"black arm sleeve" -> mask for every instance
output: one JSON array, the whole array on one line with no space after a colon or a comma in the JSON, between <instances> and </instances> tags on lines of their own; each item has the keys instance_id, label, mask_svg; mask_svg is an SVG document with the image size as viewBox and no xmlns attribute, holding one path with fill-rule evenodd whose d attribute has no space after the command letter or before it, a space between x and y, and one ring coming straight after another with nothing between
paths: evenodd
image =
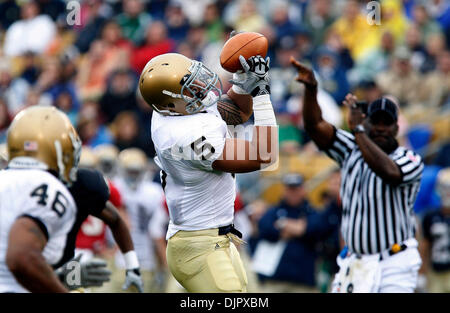
<instances>
[{"instance_id":1,"label":"black arm sleeve","mask_svg":"<svg viewBox=\"0 0 450 313\"><path fill-rule=\"evenodd\" d=\"M80 168L77 172L77 179L70 189L73 196L76 202L78 209L83 211L86 215L98 215L104 208L110 196L109 188L107 182L104 177L99 171L90 169Z\"/></svg>"}]
</instances>

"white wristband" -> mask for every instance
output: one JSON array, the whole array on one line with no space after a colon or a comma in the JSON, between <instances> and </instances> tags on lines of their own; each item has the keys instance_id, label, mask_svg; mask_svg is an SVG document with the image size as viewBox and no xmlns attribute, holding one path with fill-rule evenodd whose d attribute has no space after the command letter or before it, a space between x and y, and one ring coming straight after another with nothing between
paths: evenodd
<instances>
[{"instance_id":1,"label":"white wristband","mask_svg":"<svg viewBox=\"0 0 450 313\"><path fill-rule=\"evenodd\" d=\"M237 85L232 85L232 90L237 94L249 94L246 91L239 86Z\"/></svg>"},{"instance_id":2,"label":"white wristband","mask_svg":"<svg viewBox=\"0 0 450 313\"><path fill-rule=\"evenodd\" d=\"M272 104L270 99L270 95L261 95L253 98L254 126L276 126L277 124Z\"/></svg>"},{"instance_id":3,"label":"white wristband","mask_svg":"<svg viewBox=\"0 0 450 313\"><path fill-rule=\"evenodd\" d=\"M139 268L139 263L136 252L133 250L131 250L124 254L124 257L127 271L129 269L134 269Z\"/></svg>"}]
</instances>

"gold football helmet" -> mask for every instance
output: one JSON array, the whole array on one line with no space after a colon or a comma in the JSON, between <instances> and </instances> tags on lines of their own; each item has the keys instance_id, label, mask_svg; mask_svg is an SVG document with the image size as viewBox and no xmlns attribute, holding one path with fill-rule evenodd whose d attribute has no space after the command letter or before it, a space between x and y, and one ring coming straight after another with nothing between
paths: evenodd
<instances>
[{"instance_id":1,"label":"gold football helmet","mask_svg":"<svg viewBox=\"0 0 450 313\"><path fill-rule=\"evenodd\" d=\"M80 160L79 165L79 167L82 167L86 168L95 169L98 163L98 158L96 154L94 153L93 149L87 146L83 146L82 148Z\"/></svg>"},{"instance_id":2,"label":"gold football helmet","mask_svg":"<svg viewBox=\"0 0 450 313\"><path fill-rule=\"evenodd\" d=\"M154 110L164 115L185 115L197 113L214 104L220 99L222 86L221 82L217 74L211 71L200 62L188 58L180 54L174 53L168 53L157 56L151 59L146 65L140 76L139 83L139 89L142 96L148 104L152 106ZM211 91L216 93L216 98L210 94Z\"/></svg>"},{"instance_id":3,"label":"gold football helmet","mask_svg":"<svg viewBox=\"0 0 450 313\"><path fill-rule=\"evenodd\" d=\"M146 154L140 149L136 148L128 148L120 152L118 157L120 169L122 170L123 176L126 182L131 188L136 189L138 185L144 176L147 168L148 162Z\"/></svg>"},{"instance_id":4,"label":"gold football helmet","mask_svg":"<svg viewBox=\"0 0 450 313\"><path fill-rule=\"evenodd\" d=\"M7 138L7 148L9 160L9 166L19 168L40 168L52 171L57 174L60 180L69 185L76 180L76 172L79 160L81 149L81 141L76 131L72 125L68 117L61 111L53 107L49 107L33 106L21 111L13 120L8 131Z\"/></svg>"},{"instance_id":5,"label":"gold football helmet","mask_svg":"<svg viewBox=\"0 0 450 313\"><path fill-rule=\"evenodd\" d=\"M119 153L119 149L115 145L111 144L102 144L97 146L93 150L97 158L99 168L102 173L109 177L115 176L117 158Z\"/></svg>"}]
</instances>

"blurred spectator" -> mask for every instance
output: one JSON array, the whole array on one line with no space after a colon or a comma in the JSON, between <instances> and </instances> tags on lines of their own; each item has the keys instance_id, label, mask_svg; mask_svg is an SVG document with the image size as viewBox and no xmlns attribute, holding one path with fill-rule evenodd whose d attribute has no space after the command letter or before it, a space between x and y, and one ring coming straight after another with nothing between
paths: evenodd
<instances>
[{"instance_id":1,"label":"blurred spectator","mask_svg":"<svg viewBox=\"0 0 450 313\"><path fill-rule=\"evenodd\" d=\"M251 230L248 239L250 252L251 256L253 254L257 244L259 236L259 231L258 226L259 222L262 217L266 212L268 208L266 203L262 199L257 199L248 204L244 209L248 214L251 226Z\"/></svg>"},{"instance_id":2,"label":"blurred spectator","mask_svg":"<svg viewBox=\"0 0 450 313\"><path fill-rule=\"evenodd\" d=\"M54 57L52 58L47 58L43 66L42 70L34 87L42 93L50 97L52 102L55 103L61 94L64 93L63 99L67 96L68 98L65 106L65 112L75 118L77 109L79 111L79 103L75 85L71 80L71 76L66 76L64 70L64 64L58 59ZM70 107L66 106L70 103Z\"/></svg>"},{"instance_id":3,"label":"blurred spectator","mask_svg":"<svg viewBox=\"0 0 450 313\"><path fill-rule=\"evenodd\" d=\"M429 36L426 42L425 48L426 50L425 59L421 67L421 71L425 73L434 70L436 67L438 56L445 51L445 38L440 33L436 33Z\"/></svg>"},{"instance_id":4,"label":"blurred spectator","mask_svg":"<svg viewBox=\"0 0 450 313\"><path fill-rule=\"evenodd\" d=\"M191 59L195 59L199 57L200 56L196 55L196 50L195 48L190 42L186 41L181 41L176 47L174 52L181 54Z\"/></svg>"},{"instance_id":5,"label":"blurred spectator","mask_svg":"<svg viewBox=\"0 0 450 313\"><path fill-rule=\"evenodd\" d=\"M36 1L28 1L21 5L21 17L22 19L15 22L7 29L3 47L5 55L10 56L18 56L29 51L40 54L44 52L56 34L56 28L54 23L48 15L40 15L39 7Z\"/></svg>"},{"instance_id":6,"label":"blurred spectator","mask_svg":"<svg viewBox=\"0 0 450 313\"><path fill-rule=\"evenodd\" d=\"M442 107L445 105L450 103L450 51L446 50L440 54L437 60L437 68L426 76L424 84L425 84L425 93L427 97L427 105L431 107Z\"/></svg>"},{"instance_id":7,"label":"blurred spectator","mask_svg":"<svg viewBox=\"0 0 450 313\"><path fill-rule=\"evenodd\" d=\"M20 8L16 0L6 0L1 2L0 3L0 25L3 30L7 30L9 26L19 19L20 19Z\"/></svg>"},{"instance_id":8,"label":"blurred spectator","mask_svg":"<svg viewBox=\"0 0 450 313\"><path fill-rule=\"evenodd\" d=\"M354 90L354 94L356 95L358 99L362 99L370 103L382 97L383 95L382 91L380 89L376 83L372 80L368 80L366 81L361 81L358 85Z\"/></svg>"},{"instance_id":9,"label":"blurred spectator","mask_svg":"<svg viewBox=\"0 0 450 313\"><path fill-rule=\"evenodd\" d=\"M430 17L434 19L439 23L441 27L447 34L448 39L450 39L449 34L450 36L450 2L447 0L435 0L431 1L423 2L427 4L426 5L427 11ZM450 41L448 41L448 46L450 46Z\"/></svg>"},{"instance_id":10,"label":"blurred spectator","mask_svg":"<svg viewBox=\"0 0 450 313\"><path fill-rule=\"evenodd\" d=\"M81 23L82 25L75 28L79 31L75 45L81 53L85 53L89 51L93 42L100 36L103 26L107 20L107 18L102 11L102 0L88 0L82 3L81 12Z\"/></svg>"},{"instance_id":11,"label":"blurred spectator","mask_svg":"<svg viewBox=\"0 0 450 313\"><path fill-rule=\"evenodd\" d=\"M348 83L346 70L341 66L339 56L331 50L326 47L322 47L318 49L316 55L315 66L315 70L319 76L321 81L321 87L331 95L339 106L342 102L345 98L346 94L350 91L349 81Z\"/></svg>"},{"instance_id":12,"label":"blurred spectator","mask_svg":"<svg viewBox=\"0 0 450 313\"><path fill-rule=\"evenodd\" d=\"M140 45L144 39L145 35L145 31L147 28L148 24L152 21L152 17L146 12L143 10L145 9L143 1L139 0L123 0L123 13L117 15L116 20L122 29L124 37L128 39L134 43L134 45Z\"/></svg>"},{"instance_id":13,"label":"blurred spectator","mask_svg":"<svg viewBox=\"0 0 450 313\"><path fill-rule=\"evenodd\" d=\"M58 108L67 114L72 124L76 125L78 118L78 112L75 107L72 95L69 91L65 90L62 90L58 95L54 102L54 106Z\"/></svg>"},{"instance_id":14,"label":"blurred spectator","mask_svg":"<svg viewBox=\"0 0 450 313\"><path fill-rule=\"evenodd\" d=\"M66 4L64 1L60 0L36 0L39 5L42 14L45 14L49 16L55 21L61 16L65 17L66 9Z\"/></svg>"},{"instance_id":15,"label":"blurred spectator","mask_svg":"<svg viewBox=\"0 0 450 313\"><path fill-rule=\"evenodd\" d=\"M270 18L271 24L275 31L275 36L279 38L292 34L295 30L295 25L290 21L289 16L289 6L288 2L284 1L279 1L276 6L270 14Z\"/></svg>"},{"instance_id":16,"label":"blurred spectator","mask_svg":"<svg viewBox=\"0 0 450 313\"><path fill-rule=\"evenodd\" d=\"M149 60L158 55L170 52L174 49L174 42L168 37L167 28L162 21L153 21L149 26L146 31L145 41L144 45L135 49L134 50L131 55L130 63L133 69L139 74L145 66Z\"/></svg>"},{"instance_id":17,"label":"blurred spectator","mask_svg":"<svg viewBox=\"0 0 450 313\"><path fill-rule=\"evenodd\" d=\"M347 46L343 42L341 37L335 29L330 29L327 33L325 37L325 41L324 45L328 48L333 51L339 55L341 65L347 70L351 70L354 66L354 61L351 55L351 53Z\"/></svg>"},{"instance_id":18,"label":"blurred spectator","mask_svg":"<svg viewBox=\"0 0 450 313\"><path fill-rule=\"evenodd\" d=\"M425 214L422 221L422 239L420 243L423 264L421 270L421 286L424 291L435 293L446 293L450 292L450 245L448 244L450 240L450 167L443 169L439 172L436 187L441 199L441 209L432 211Z\"/></svg>"},{"instance_id":19,"label":"blurred spectator","mask_svg":"<svg viewBox=\"0 0 450 313\"><path fill-rule=\"evenodd\" d=\"M108 50L114 50L114 54L119 54L118 63L119 61L122 67L129 65L128 64L129 55L132 49L132 45L129 40L123 37L122 30L120 26L117 22L113 20L108 20L110 21L106 22L102 29L101 36L100 35L101 40L105 42L107 45Z\"/></svg>"},{"instance_id":20,"label":"blurred spectator","mask_svg":"<svg viewBox=\"0 0 450 313\"><path fill-rule=\"evenodd\" d=\"M435 0L426 2L427 6L427 10L430 16L438 22L446 36L447 46L450 47L450 2L447 0Z\"/></svg>"},{"instance_id":21,"label":"blurred spectator","mask_svg":"<svg viewBox=\"0 0 450 313\"><path fill-rule=\"evenodd\" d=\"M373 50L359 60L349 74L352 84L355 85L364 80L369 80L373 79L376 74L389 68L390 62L395 49L395 41L394 37L391 32L387 31L382 34L381 40L380 47Z\"/></svg>"},{"instance_id":22,"label":"blurred spectator","mask_svg":"<svg viewBox=\"0 0 450 313\"><path fill-rule=\"evenodd\" d=\"M113 21L109 21L103 27L101 39L94 41L88 53L82 57L80 63L77 83L82 99L94 97L98 98L105 92L108 75L117 69L127 67L130 54L130 46L128 42L122 38L120 27Z\"/></svg>"},{"instance_id":23,"label":"blurred spectator","mask_svg":"<svg viewBox=\"0 0 450 313\"><path fill-rule=\"evenodd\" d=\"M230 86L228 81L231 77L231 73L222 68L220 64L220 54L225 43L229 38L230 34L233 29L228 26L224 26L219 38L215 41L207 43L202 52L200 60L213 72L217 73L222 82L224 90L228 90ZM181 49L178 45L178 51Z\"/></svg>"},{"instance_id":24,"label":"blurred spectator","mask_svg":"<svg viewBox=\"0 0 450 313\"><path fill-rule=\"evenodd\" d=\"M378 35L381 35L381 32L387 31L391 33L395 39L396 43L402 43L404 39L404 35L408 27L408 22L406 16L405 17L403 7L402 0L381 0L381 18L380 25L375 25L371 27L372 33L378 30ZM376 39L379 40L379 38Z\"/></svg>"},{"instance_id":25,"label":"blurred spectator","mask_svg":"<svg viewBox=\"0 0 450 313\"><path fill-rule=\"evenodd\" d=\"M132 70L122 69L112 73L110 77L107 89L105 93L101 98L99 103L103 119L108 124L112 122L121 111L138 111L136 96L137 80Z\"/></svg>"},{"instance_id":26,"label":"blurred spectator","mask_svg":"<svg viewBox=\"0 0 450 313\"><path fill-rule=\"evenodd\" d=\"M73 45L76 39L76 36L74 32L68 31L69 28L67 24L66 16L60 16L56 21L56 31L55 35L53 39L49 44L45 52L48 56L59 56L63 54L65 50L70 48L74 49Z\"/></svg>"},{"instance_id":27,"label":"blurred spectator","mask_svg":"<svg viewBox=\"0 0 450 313\"><path fill-rule=\"evenodd\" d=\"M318 266L319 269L317 275L318 286L321 292L325 293L330 290L332 279L339 269L336 263L336 258L341 250L340 229L336 226L340 224L342 210L340 196L341 174L339 169L335 168L331 173L327 179L327 185L322 195L325 210L330 210L335 213L329 215L329 222L336 225L335 229L328 237L321 241L319 241L316 248L320 256L320 260Z\"/></svg>"},{"instance_id":28,"label":"blurred spectator","mask_svg":"<svg viewBox=\"0 0 450 313\"><path fill-rule=\"evenodd\" d=\"M113 137L110 131L106 126L101 124L99 120L98 107L99 107L97 103L93 101L84 102L79 115L77 126L77 130L83 144L92 147L92 148L102 144L108 144L113 142Z\"/></svg>"},{"instance_id":29,"label":"blurred spectator","mask_svg":"<svg viewBox=\"0 0 450 313\"><path fill-rule=\"evenodd\" d=\"M0 94L6 103L8 110L13 117L23 108L26 96L31 85L24 79L19 77L14 78L11 69L11 65L9 60L5 58L0 59Z\"/></svg>"},{"instance_id":30,"label":"blurred spectator","mask_svg":"<svg viewBox=\"0 0 450 313\"><path fill-rule=\"evenodd\" d=\"M38 61L38 57L35 53L31 52L27 52L21 56L22 63L22 67L20 77L24 79L27 83L31 84L35 84L37 80L40 73L40 65Z\"/></svg>"},{"instance_id":31,"label":"blurred spectator","mask_svg":"<svg viewBox=\"0 0 450 313\"><path fill-rule=\"evenodd\" d=\"M6 101L4 98L0 97L0 144L2 144L6 142L7 132L9 126L11 122L11 117L8 111L8 109Z\"/></svg>"},{"instance_id":32,"label":"blurred spectator","mask_svg":"<svg viewBox=\"0 0 450 313\"><path fill-rule=\"evenodd\" d=\"M331 215L339 215L338 209L334 206L329 210L320 213L310 206L306 198L306 191L303 185L303 178L297 174L288 174L283 178L284 188L284 198L276 207L270 209L263 215L258 224L260 240L257 245L253 258L253 269L258 273L261 280L261 291L266 292L317 292L315 275L316 271L315 264L317 257L315 249L317 242L326 238L337 228L339 218L332 221Z\"/></svg>"},{"instance_id":33,"label":"blurred spectator","mask_svg":"<svg viewBox=\"0 0 450 313\"><path fill-rule=\"evenodd\" d=\"M367 23L366 16L360 12L358 0L349 0L345 3L345 7L341 15L332 26L332 29L341 37L343 42L350 51L353 59L357 60L370 50L377 46L377 30L376 25L372 26Z\"/></svg>"},{"instance_id":34,"label":"blurred spectator","mask_svg":"<svg viewBox=\"0 0 450 313\"><path fill-rule=\"evenodd\" d=\"M437 22L430 18L425 5L419 2L415 6L413 10L413 20L418 26L422 35L422 43L426 43L431 35L442 32L440 25Z\"/></svg>"},{"instance_id":35,"label":"blurred spectator","mask_svg":"<svg viewBox=\"0 0 450 313\"><path fill-rule=\"evenodd\" d=\"M27 93L26 96L25 101L22 106L21 110L32 106L40 105L44 106L48 106L52 105L52 100L50 96L46 94L42 94L40 90L37 88L30 88Z\"/></svg>"},{"instance_id":36,"label":"blurred spectator","mask_svg":"<svg viewBox=\"0 0 450 313\"><path fill-rule=\"evenodd\" d=\"M291 36L286 36L279 39L279 43L276 47L276 58L271 60L271 68L270 72L271 78L271 86L272 102L275 108L284 105L284 103L292 94L292 88L297 85L292 83L295 72L290 65L289 61L291 56L300 57L294 38Z\"/></svg>"},{"instance_id":37,"label":"blurred spectator","mask_svg":"<svg viewBox=\"0 0 450 313\"><path fill-rule=\"evenodd\" d=\"M412 67L410 62L411 54L409 50L405 47L398 47L394 54L392 68L377 74L376 79L377 84L383 92L394 96L398 99L401 106L405 106L410 104L414 104L420 101L419 95L421 95L422 81L419 75Z\"/></svg>"},{"instance_id":38,"label":"blurred spectator","mask_svg":"<svg viewBox=\"0 0 450 313\"><path fill-rule=\"evenodd\" d=\"M205 11L208 5L214 2L214 0L171 0L172 3L175 3L175 5L179 5L184 13L188 19L190 24L194 26L201 24L203 21Z\"/></svg>"},{"instance_id":39,"label":"blurred spectator","mask_svg":"<svg viewBox=\"0 0 450 313\"><path fill-rule=\"evenodd\" d=\"M208 42L214 42L222 40L222 34L224 30L224 24L222 21L219 10L216 3L211 3L206 6L204 14L204 24L206 28L206 38Z\"/></svg>"},{"instance_id":40,"label":"blurred spectator","mask_svg":"<svg viewBox=\"0 0 450 313\"><path fill-rule=\"evenodd\" d=\"M450 142L448 139L441 147L437 153L437 155L433 162L433 164L443 167L450 167Z\"/></svg>"},{"instance_id":41,"label":"blurred spectator","mask_svg":"<svg viewBox=\"0 0 450 313\"><path fill-rule=\"evenodd\" d=\"M311 2L305 22L308 28L312 32L313 43L315 47L322 45L324 42L327 31L334 22L335 18L332 11L333 0L317 0Z\"/></svg>"},{"instance_id":42,"label":"blurred spectator","mask_svg":"<svg viewBox=\"0 0 450 313\"><path fill-rule=\"evenodd\" d=\"M258 32L266 25L266 21L263 16L259 14L258 9L254 0L238 0L239 9L237 15L234 20L233 25L236 31L247 31L252 32L250 31Z\"/></svg>"},{"instance_id":43,"label":"blurred spectator","mask_svg":"<svg viewBox=\"0 0 450 313\"><path fill-rule=\"evenodd\" d=\"M193 50L193 59L197 60L201 59L202 54L208 42L207 41L206 28L202 25L195 25L197 26L192 26L189 30L187 34L187 37L185 41Z\"/></svg>"},{"instance_id":44,"label":"blurred spectator","mask_svg":"<svg viewBox=\"0 0 450 313\"><path fill-rule=\"evenodd\" d=\"M425 49L425 45L422 43L421 34L419 27L415 24L411 24L407 30L405 36L405 44L412 53L411 60L411 64L416 71L421 71L424 64L426 63L427 53Z\"/></svg>"},{"instance_id":45,"label":"blurred spectator","mask_svg":"<svg viewBox=\"0 0 450 313\"><path fill-rule=\"evenodd\" d=\"M146 153L148 157L152 157L156 154L152 143L147 141L142 131L141 132L138 118L134 112L130 111L123 111L119 114L118 114L113 122L112 127L114 135L114 143L119 149L121 151L125 149L134 147L142 150Z\"/></svg>"},{"instance_id":46,"label":"blurred spectator","mask_svg":"<svg viewBox=\"0 0 450 313\"><path fill-rule=\"evenodd\" d=\"M183 40L186 36L190 26L186 16L182 9L180 3L171 1L167 7L165 13L165 21L167 25L168 31L168 37L175 41Z\"/></svg>"}]
</instances>

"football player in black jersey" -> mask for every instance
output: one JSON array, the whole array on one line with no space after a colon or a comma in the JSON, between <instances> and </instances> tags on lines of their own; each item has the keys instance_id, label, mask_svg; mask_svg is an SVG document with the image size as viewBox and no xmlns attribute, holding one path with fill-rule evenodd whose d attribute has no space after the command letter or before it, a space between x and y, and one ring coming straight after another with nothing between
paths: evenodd
<instances>
[{"instance_id":1,"label":"football player in black jersey","mask_svg":"<svg viewBox=\"0 0 450 313\"><path fill-rule=\"evenodd\" d=\"M73 258L75 249L76 236L84 220L90 215L97 217L108 225L118 246L124 255L127 269L124 289L133 286L141 293L143 289L143 284L140 275L139 265L130 234L125 222L121 217L116 207L108 200L110 196L109 188L107 182L103 176L98 170L85 168L79 168L77 172L77 180L69 189L76 203L78 209L75 223L68 236L68 239L62 260L57 266L61 266ZM104 281L104 276L99 277L96 285L95 280L91 280L91 286L101 286Z\"/></svg>"},{"instance_id":2,"label":"football player in black jersey","mask_svg":"<svg viewBox=\"0 0 450 313\"><path fill-rule=\"evenodd\" d=\"M434 293L446 293L450 292L450 167L439 171L436 184L436 188L441 200L441 209L427 212L422 219L422 227L423 237L421 243L422 258L424 262L421 270L422 274L420 279L422 290Z\"/></svg>"}]
</instances>

